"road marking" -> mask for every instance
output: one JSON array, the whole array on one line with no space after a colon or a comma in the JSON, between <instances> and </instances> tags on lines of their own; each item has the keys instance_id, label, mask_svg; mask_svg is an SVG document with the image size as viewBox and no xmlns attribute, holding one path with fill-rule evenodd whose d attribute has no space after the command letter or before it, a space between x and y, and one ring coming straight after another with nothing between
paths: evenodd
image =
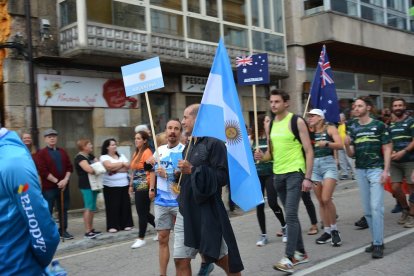
<instances>
[{"instance_id":1,"label":"road marking","mask_svg":"<svg viewBox=\"0 0 414 276\"><path fill-rule=\"evenodd\" d=\"M359 248L341 255L335 257L303 270L301 270L295 273L296 276L305 275L315 272L329 266L333 264L344 260L359 254L365 252L365 248L366 246ZM403 237L410 234L414 233L414 228L407 230L388 237L384 239L384 243L387 243L392 241Z\"/></svg>"},{"instance_id":2,"label":"road marking","mask_svg":"<svg viewBox=\"0 0 414 276\"><path fill-rule=\"evenodd\" d=\"M117 243L112 245L106 246L101 246L97 248L72 254L56 258L56 260L62 260L87 254L104 250L111 248L113 248L125 245L126 244L130 244L131 242L132 241L129 241L125 242L120 242L122 243L115 242ZM152 239L152 237L148 237L148 239Z\"/></svg>"}]
</instances>

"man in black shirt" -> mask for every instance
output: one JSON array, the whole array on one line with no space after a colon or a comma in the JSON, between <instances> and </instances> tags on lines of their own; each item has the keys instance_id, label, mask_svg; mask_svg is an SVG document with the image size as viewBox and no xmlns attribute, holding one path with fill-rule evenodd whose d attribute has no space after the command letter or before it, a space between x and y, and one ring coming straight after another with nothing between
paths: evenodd
<instances>
[{"instance_id":1,"label":"man in black shirt","mask_svg":"<svg viewBox=\"0 0 414 276\"><path fill-rule=\"evenodd\" d=\"M176 275L191 275L191 259L195 257L198 252L202 255L203 262L198 275L205 275L208 270L212 269L212 263L216 263L229 275L239 275L243 268L234 234L225 208L221 196L221 188L229 183L227 156L227 151L224 143L216 138L208 137L193 137L183 152L184 160L179 161L178 166L182 172L181 190L178 198L179 208L175 228L174 256L176 268ZM198 111L200 105L191 105L185 109L182 125L187 136L191 136Z\"/></svg>"}]
</instances>

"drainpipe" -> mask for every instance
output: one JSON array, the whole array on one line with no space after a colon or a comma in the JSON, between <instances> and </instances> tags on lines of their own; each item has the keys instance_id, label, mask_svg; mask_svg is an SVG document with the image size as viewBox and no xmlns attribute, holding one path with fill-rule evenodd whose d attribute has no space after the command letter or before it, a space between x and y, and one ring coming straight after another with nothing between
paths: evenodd
<instances>
[{"instance_id":1,"label":"drainpipe","mask_svg":"<svg viewBox=\"0 0 414 276\"><path fill-rule=\"evenodd\" d=\"M29 73L29 83L31 114L31 129L33 144L36 148L39 148L39 134L37 122L36 94L35 87L34 77L33 58L32 35L31 12L30 0L25 0L25 9L26 21L27 43L28 43L27 48L27 58Z\"/></svg>"}]
</instances>

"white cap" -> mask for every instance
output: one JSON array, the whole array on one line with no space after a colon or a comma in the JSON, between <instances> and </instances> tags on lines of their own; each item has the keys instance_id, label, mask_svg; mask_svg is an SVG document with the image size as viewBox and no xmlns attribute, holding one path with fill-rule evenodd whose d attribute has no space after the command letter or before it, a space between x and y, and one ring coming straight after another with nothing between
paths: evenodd
<instances>
[{"instance_id":1,"label":"white cap","mask_svg":"<svg viewBox=\"0 0 414 276\"><path fill-rule=\"evenodd\" d=\"M325 119L325 116L323 111L319 109L313 109L306 114L308 114L317 115L321 117L323 119Z\"/></svg>"},{"instance_id":2,"label":"white cap","mask_svg":"<svg viewBox=\"0 0 414 276\"><path fill-rule=\"evenodd\" d=\"M149 129L147 125L143 124L141 125L139 125L135 127L135 133L139 132L140 131L150 132L149 131Z\"/></svg>"}]
</instances>

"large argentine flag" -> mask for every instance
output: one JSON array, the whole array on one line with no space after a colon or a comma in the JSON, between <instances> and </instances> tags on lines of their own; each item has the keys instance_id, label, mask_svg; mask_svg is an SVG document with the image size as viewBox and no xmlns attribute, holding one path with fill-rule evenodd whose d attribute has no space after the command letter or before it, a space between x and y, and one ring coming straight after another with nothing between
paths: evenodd
<instances>
[{"instance_id":1,"label":"large argentine flag","mask_svg":"<svg viewBox=\"0 0 414 276\"><path fill-rule=\"evenodd\" d=\"M252 154L242 113L228 55L225 47L221 39L214 59L211 71L209 76L196 120L192 135L198 137L207 136L217 138L227 143L227 153L230 178L231 196L233 201L245 211L247 211L264 202L259 181L254 163Z\"/></svg>"}]
</instances>

